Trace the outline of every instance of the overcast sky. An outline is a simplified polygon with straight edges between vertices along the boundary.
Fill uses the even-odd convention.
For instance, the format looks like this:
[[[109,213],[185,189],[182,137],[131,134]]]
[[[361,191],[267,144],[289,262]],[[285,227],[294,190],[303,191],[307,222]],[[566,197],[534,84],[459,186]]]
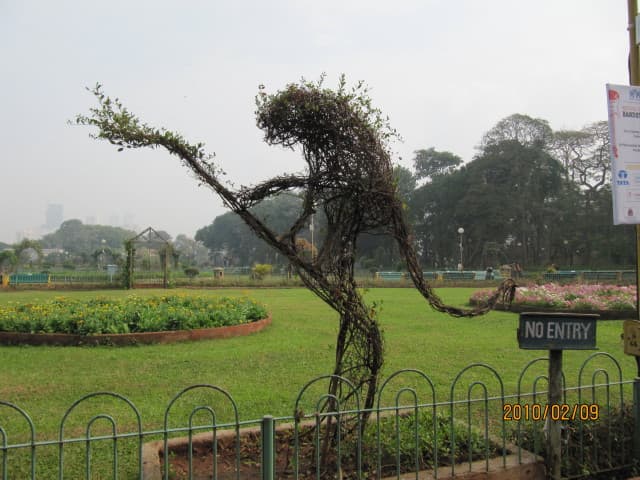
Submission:
[[[254,118],[254,97],[262,83],[270,93],[304,77],[313,81],[326,71],[328,86],[334,86],[341,72],[351,81],[366,80],[375,104],[386,113],[405,141],[394,146],[397,162],[410,168],[414,150],[429,147],[451,151],[470,161],[484,132],[509,114],[520,113],[548,120],[554,129],[579,129],[587,123],[606,119],[605,83],[628,83],[627,62],[628,47],[626,2],[622,0],[399,0],[395,1],[361,0],[211,0],[207,1],[131,0],[0,0],[0,241],[14,243],[21,230],[38,236],[48,204],[63,204],[64,218],[93,219],[102,224],[125,221],[191,237],[225,210],[211,190],[199,186],[177,159],[162,151],[118,151],[111,145],[89,139],[90,129],[66,124],[78,113],[86,113],[95,103],[85,87],[101,83],[106,93],[119,98],[146,122],[181,132],[192,142],[203,141],[235,184],[252,184],[282,172],[301,171],[305,164],[297,154],[264,144]]]

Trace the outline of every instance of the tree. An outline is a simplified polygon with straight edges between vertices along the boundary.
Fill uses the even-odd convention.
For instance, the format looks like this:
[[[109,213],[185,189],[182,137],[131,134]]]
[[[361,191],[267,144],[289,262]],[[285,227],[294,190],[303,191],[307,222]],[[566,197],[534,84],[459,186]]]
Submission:
[[[481,150],[485,150],[488,146],[511,140],[519,143],[524,146],[535,146],[541,148],[546,148],[553,139],[553,133],[547,121],[543,119],[534,118],[521,114],[513,114],[501,120],[490,130],[483,137],[481,145]]]
[[[90,255],[96,267],[100,268],[110,263],[117,263],[121,259],[121,255],[117,252],[112,251],[109,247],[103,247],[96,250]]]
[[[56,231],[42,237],[41,242],[43,248],[55,248],[62,249],[72,255],[78,256],[83,254],[90,257],[95,251],[106,247],[110,249],[114,252],[122,251],[122,246],[125,240],[135,235],[135,232],[117,227],[101,225],[85,225],[79,220],[73,218],[62,223]]]
[[[611,170],[610,167],[609,138],[608,125],[606,121],[599,121],[601,122],[592,123],[584,127],[582,131],[588,140],[585,146],[583,154],[576,157],[573,161],[572,168],[576,173],[575,177],[580,187],[592,192],[602,189],[605,184],[610,183]]]
[[[445,305],[426,282],[411,243],[410,234],[394,179],[388,144],[395,134],[379,111],[374,108],[362,84],[348,90],[343,78],[336,92],[322,87],[322,82],[291,84],[281,91],[270,95],[261,90],[257,97],[257,126],[263,130],[267,144],[288,147],[301,146],[307,168],[305,174],[282,175],[252,186],[234,190],[221,182],[219,169],[201,143],[190,144],[178,133],[151,127],[141,122],[117,100],[110,100],[97,85],[93,92],[99,104],[88,116],[78,115],[76,124],[98,127],[96,138],[106,140],[120,148],[163,147],[189,167],[200,181],[210,186],[230,209],[241,217],[257,236],[287,258],[306,286],[340,315],[334,374],[329,385],[328,408],[335,408],[335,399],[342,395],[344,402],[356,395],[363,395],[365,411],[373,406],[382,362],[382,338],[375,309],[365,304],[354,278],[357,239],[361,234],[383,229],[393,235],[406,262],[413,282],[432,307],[455,316],[474,316],[488,311],[502,295],[513,294],[514,283],[505,283],[485,307],[469,310]],[[284,234],[278,234],[250,210],[265,199],[280,193],[294,190],[301,194],[302,205],[297,218]],[[309,259],[296,248],[296,239],[319,208],[323,211],[327,222],[324,240],[313,259]],[[345,393],[343,375],[357,389]]]
[[[558,223],[558,215],[564,210],[559,200],[564,188],[561,165],[538,145],[524,145],[514,140],[506,140],[487,145],[482,153],[460,169],[434,177],[433,181],[418,188],[413,197],[412,210],[415,214],[415,227],[418,246],[424,263],[435,268],[453,268],[459,260],[457,228],[464,227],[464,264],[484,268],[497,259],[505,261],[538,264],[549,251],[551,232]]]
[[[357,260],[361,267],[368,270],[385,268],[394,270],[405,268],[398,265],[402,262],[397,244],[392,235],[386,229],[380,229],[376,231],[364,232],[358,240],[358,256]],[[399,198],[403,204],[408,219],[411,215],[412,197],[416,187],[416,178],[410,170],[400,165],[393,166],[393,178],[396,185]]]
[[[529,268],[552,262],[570,267],[583,263],[592,268],[598,266],[629,265],[634,263],[628,253],[628,228],[612,226],[610,189],[611,178],[607,122],[591,123],[579,130],[551,131],[546,120],[516,114],[501,120],[484,137],[482,148],[473,160],[465,165],[443,171],[431,167],[442,163],[431,159],[438,153],[433,148],[416,151],[422,153],[414,159],[417,177],[436,171],[434,175],[426,176],[428,182],[416,188],[411,197],[409,213],[414,224],[417,248],[424,264],[434,268],[453,268],[457,262],[456,231],[460,225],[464,228],[465,264],[484,268],[487,263],[497,261],[526,263]]]
[[[447,151],[440,152],[432,148],[417,150],[414,152],[415,156],[413,161],[417,179],[425,179],[432,180],[436,177],[452,173],[462,164],[462,160],[459,156]]]
[[[581,233],[579,242],[572,241],[573,247],[580,247],[584,262],[590,264],[597,260],[593,256],[594,247],[593,240],[610,221],[599,224],[594,222],[595,210],[600,208],[594,204],[604,199],[599,193],[605,186],[610,184],[611,178],[608,124],[604,120],[586,125],[579,131],[560,131],[555,133],[552,151],[556,157],[565,165],[568,179],[576,185],[581,194],[581,208],[576,209],[576,215],[580,220],[579,225]]]
[[[277,251],[261,240],[239,216],[232,212],[228,212],[215,218],[211,224],[198,230],[194,238],[201,242],[213,252],[224,252],[232,259],[234,264],[245,265],[251,265],[255,263],[267,263],[278,264]],[[278,235],[284,235],[299,216],[302,206],[302,200],[300,196],[295,194],[279,194],[260,202],[251,208],[249,211]],[[325,223],[323,215],[315,215],[316,231],[315,243],[321,243]],[[300,234],[310,241],[310,234],[307,224],[300,229]]]
[[[459,201],[465,195],[468,180],[465,167],[461,169],[434,177],[430,183],[418,187],[413,195],[410,209],[413,218],[417,248],[421,255],[421,260],[423,264],[435,269],[453,268],[457,265],[455,241],[457,237],[457,230],[462,224],[458,217],[457,206]]]
[[[482,238],[504,244],[512,236],[516,242],[521,242],[520,262],[538,264],[548,251],[549,229],[556,222],[559,210],[557,201],[564,186],[562,180],[562,165],[542,149],[542,145],[524,145],[519,142],[512,140],[488,145],[482,154],[469,164],[467,171],[471,179],[479,179],[468,190],[459,205],[460,211],[470,220],[474,217],[479,220],[474,227],[479,231],[469,233],[477,238]],[[480,254],[481,245],[476,245],[476,254]]]
[[[1,251],[0,252],[0,273],[10,273],[14,271],[18,263],[18,259],[15,253],[12,249],[6,249]]]
[[[13,246],[13,250],[16,260],[16,266],[27,264],[31,265],[35,262],[39,262],[42,258],[42,247],[40,242],[36,240],[25,239],[21,241]]]
[[[227,213],[217,216],[212,223],[198,230],[195,235],[195,240],[200,242],[213,253],[214,258],[217,252],[223,252],[227,255],[235,257],[239,263],[245,265],[249,264],[248,255],[251,248],[245,244],[250,240],[255,240],[255,236],[249,227],[244,223],[240,217],[232,212]]]
[[[201,242],[190,238],[183,234],[179,234],[173,242],[173,248],[183,265],[187,267],[193,266],[195,267],[202,266],[208,263],[209,259],[209,249]]]
[[[575,161],[583,156],[590,141],[590,137],[588,133],[584,131],[566,130],[562,130],[554,132],[551,147],[551,152],[563,165],[567,180],[575,181],[576,172],[574,168]]]

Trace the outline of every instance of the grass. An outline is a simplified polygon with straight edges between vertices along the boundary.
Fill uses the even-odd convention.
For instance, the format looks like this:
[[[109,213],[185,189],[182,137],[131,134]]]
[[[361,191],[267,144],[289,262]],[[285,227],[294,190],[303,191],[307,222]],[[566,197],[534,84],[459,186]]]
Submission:
[[[161,428],[167,405],[180,390],[194,384],[212,384],[227,390],[236,402],[241,420],[256,419],[268,414],[276,416],[292,416],[297,393],[310,379],[332,371],[338,318],[336,313],[305,289],[269,289],[186,291],[213,297],[247,295],[267,305],[273,316],[273,324],[265,331],[246,337],[167,345],[120,347],[0,347],[0,400],[14,403],[29,413],[36,427],[37,441],[57,439],[62,417],[74,401],[87,394],[99,391],[116,392],[128,398],[139,410],[145,431]],[[372,289],[366,293],[367,301],[383,302],[380,321],[384,330],[385,350],[384,378],[398,369],[413,368],[424,371],[435,384],[438,400],[448,400],[453,379],[464,367],[475,362],[491,365],[501,376],[507,394],[515,392],[518,376],[526,362],[548,354],[542,351],[519,350],[516,337],[517,314],[496,311],[478,318],[456,319],[433,311],[414,289]],[[634,359],[623,354],[621,341],[622,321],[607,321],[598,323],[597,344],[599,350],[611,353],[621,364],[625,379],[633,378],[636,370]],[[212,400],[208,394],[190,392],[172,408],[170,426],[186,426],[192,407]],[[101,409],[117,417],[119,432],[134,427],[136,419],[123,404],[101,396],[93,403]],[[564,369],[568,385],[577,385],[577,372],[591,351],[567,351],[564,355]],[[0,292],[0,303],[43,301],[61,293],[42,291]],[[84,434],[90,414],[88,406],[74,410],[65,427],[65,438]],[[4,424],[10,443],[26,439],[24,422],[0,409],[0,424]],[[438,292],[448,303],[464,305],[474,290],[469,288],[442,288]],[[468,384],[477,379],[486,380],[492,394],[499,394],[497,381],[490,375],[467,373],[455,396],[466,396]],[[82,299],[98,296],[123,297],[131,292],[111,290],[98,292],[64,292],[65,296]],[[218,421],[231,421],[231,408],[221,406]],[[161,290],[137,290],[138,295],[156,295],[166,292]],[[546,374],[544,364],[534,375]],[[529,392],[533,380],[527,376]],[[394,401],[387,395],[385,400],[389,405]],[[591,375],[582,382],[591,382]]]

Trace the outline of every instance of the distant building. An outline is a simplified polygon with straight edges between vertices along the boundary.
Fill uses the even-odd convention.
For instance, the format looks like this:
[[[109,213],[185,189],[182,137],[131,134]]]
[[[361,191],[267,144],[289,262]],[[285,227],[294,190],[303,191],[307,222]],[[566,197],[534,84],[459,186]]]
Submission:
[[[46,230],[50,231],[54,231],[59,228],[63,221],[63,205],[59,204],[48,204],[45,216],[46,221],[45,226]]]

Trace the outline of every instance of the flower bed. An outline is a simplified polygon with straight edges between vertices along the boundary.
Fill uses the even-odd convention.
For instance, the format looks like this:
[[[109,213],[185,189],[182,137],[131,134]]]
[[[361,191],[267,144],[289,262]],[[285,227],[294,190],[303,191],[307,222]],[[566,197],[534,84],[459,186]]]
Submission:
[[[335,471],[337,462],[335,445],[330,449],[328,466],[322,478],[353,478],[389,480],[399,478],[451,478],[452,442],[455,438],[455,478],[480,478],[487,479],[526,478],[531,480],[544,478],[544,470],[537,457],[524,450],[517,454],[518,447],[508,443],[502,447],[500,440],[486,439],[482,433],[461,423],[456,423],[453,438],[449,416],[437,416],[435,423],[430,414],[422,411],[417,416],[400,414],[398,418],[392,415],[380,417],[379,431],[374,417],[366,427],[361,442],[362,476],[357,475],[356,439],[352,433],[342,431],[341,444],[340,472]],[[211,478],[215,458],[218,478],[236,479],[236,429],[215,431],[215,457],[213,449],[214,438],[210,432],[168,440],[166,453],[163,440],[146,443],[143,448],[144,479],[159,480],[163,478],[164,456],[168,452],[169,478],[183,479],[190,478],[189,470],[194,478]],[[283,423],[276,426],[274,438],[275,478],[289,479],[294,477],[295,453],[294,424]],[[239,470],[240,478],[260,478],[262,448],[259,428],[251,427],[240,429],[240,454]],[[317,452],[314,444],[317,440],[313,421],[299,422],[298,458],[299,479],[304,480],[316,479]],[[382,470],[377,472],[379,454]],[[439,466],[436,477],[432,468]],[[194,455],[189,459],[189,449]],[[378,450],[378,434],[380,441]]]
[[[180,295],[144,297],[132,295],[122,299],[109,299],[102,297],[89,300],[75,300],[63,297],[57,297],[51,301],[39,304],[8,304],[0,307],[0,332],[32,333],[60,333],[87,336],[102,334],[121,334],[202,329],[231,326],[254,322],[267,317],[266,307],[248,298],[218,298],[214,299],[196,296]]]
[[[636,301],[636,286],[626,286],[602,285],[596,284],[560,285],[552,283],[538,286],[518,287],[511,309],[522,311],[526,309],[535,310],[555,310],[581,312],[607,313],[614,317],[631,313],[635,311]],[[470,304],[478,304],[486,301],[491,291],[487,290],[480,290],[475,292],[470,299]]]

